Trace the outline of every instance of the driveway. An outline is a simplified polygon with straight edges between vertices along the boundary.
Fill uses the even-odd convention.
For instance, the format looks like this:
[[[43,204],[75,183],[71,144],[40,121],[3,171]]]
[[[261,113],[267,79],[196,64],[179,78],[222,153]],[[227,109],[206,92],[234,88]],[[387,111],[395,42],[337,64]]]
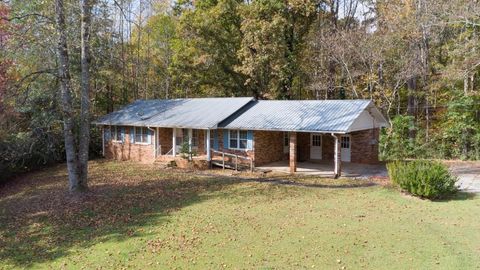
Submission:
[[[480,161],[445,161],[445,163],[458,178],[457,184],[461,190],[467,192],[480,193]],[[375,165],[368,165],[352,163],[342,163],[342,177],[363,178],[374,178],[379,177],[383,178],[389,177],[384,164]],[[327,177],[333,177],[333,164],[329,162],[297,162],[297,174],[312,175]],[[256,168],[262,170],[289,173],[288,161],[280,161],[264,165]]]
[[[480,193],[480,161],[446,161],[445,163],[449,166],[451,170],[458,178],[457,184],[462,191],[469,192]]]

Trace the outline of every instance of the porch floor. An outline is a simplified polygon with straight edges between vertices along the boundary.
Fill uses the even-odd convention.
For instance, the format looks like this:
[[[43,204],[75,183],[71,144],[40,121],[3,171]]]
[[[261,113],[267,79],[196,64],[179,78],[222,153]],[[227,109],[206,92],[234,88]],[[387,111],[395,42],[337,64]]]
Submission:
[[[374,164],[376,165],[342,162],[342,177],[362,178],[379,177],[385,177],[389,175],[384,164]],[[315,175],[323,177],[334,177],[334,166],[333,162],[323,161],[307,161],[305,162],[297,162],[297,170],[296,174],[307,175]],[[289,165],[288,160],[283,160],[256,167],[256,169],[263,170],[270,170],[273,172],[289,173]]]

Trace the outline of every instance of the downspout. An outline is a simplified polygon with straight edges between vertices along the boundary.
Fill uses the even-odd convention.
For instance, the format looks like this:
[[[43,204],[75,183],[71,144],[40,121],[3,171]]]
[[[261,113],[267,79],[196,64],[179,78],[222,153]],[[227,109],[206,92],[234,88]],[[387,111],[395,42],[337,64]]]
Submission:
[[[156,137],[157,135],[154,128],[153,130],[152,128],[147,126],[147,129],[151,130],[153,132],[155,141],[154,144],[154,151],[153,155],[156,160],[157,154],[157,139]]]

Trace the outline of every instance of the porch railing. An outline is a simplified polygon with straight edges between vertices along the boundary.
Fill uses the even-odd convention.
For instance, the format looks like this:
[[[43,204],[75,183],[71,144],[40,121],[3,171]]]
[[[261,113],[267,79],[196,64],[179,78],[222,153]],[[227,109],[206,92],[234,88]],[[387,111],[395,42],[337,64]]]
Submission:
[[[238,172],[239,166],[239,160],[246,160],[250,171],[253,172],[254,168],[253,164],[253,160],[252,158],[238,155],[224,152],[211,149],[211,155],[212,161],[211,159],[212,164],[219,166],[221,166],[223,169],[228,168],[233,169]],[[221,161],[214,160],[215,155],[216,156],[221,157]],[[229,158],[229,156],[232,160],[232,162],[226,160],[226,158]]]
[[[173,147],[165,154],[166,156],[170,155],[170,157],[173,153]]]
[[[162,146],[160,145],[159,144],[157,150],[156,148],[155,156],[156,158],[162,156]]]

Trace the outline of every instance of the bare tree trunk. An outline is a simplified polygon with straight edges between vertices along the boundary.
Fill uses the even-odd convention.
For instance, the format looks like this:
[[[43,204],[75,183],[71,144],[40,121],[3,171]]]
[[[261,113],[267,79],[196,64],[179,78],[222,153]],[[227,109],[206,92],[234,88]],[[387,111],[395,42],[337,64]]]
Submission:
[[[78,190],[87,190],[88,188],[87,180],[88,170],[88,157],[90,138],[90,69],[90,30],[91,22],[92,0],[82,0],[81,27],[81,101],[80,124],[78,163],[79,170],[78,171],[79,175]]]
[[[468,73],[465,73],[464,76],[464,95],[468,95],[469,85],[469,78]]]
[[[407,82],[408,95],[407,108],[407,113],[408,115],[414,117],[416,120],[416,103],[417,105],[416,98],[417,83],[417,79],[414,75],[413,77],[409,78]],[[415,131],[411,128],[409,132],[409,136],[410,140],[415,138]]]
[[[79,184],[78,171],[78,160],[74,132],[74,115],[72,103],[72,96],[71,79],[69,71],[69,60],[67,44],[67,39],[64,4],[63,0],[55,0],[56,20],[56,25],[58,37],[57,51],[58,57],[58,74],[60,85],[60,96],[63,114],[64,130],[65,148],[70,191],[74,191],[77,190]]]

